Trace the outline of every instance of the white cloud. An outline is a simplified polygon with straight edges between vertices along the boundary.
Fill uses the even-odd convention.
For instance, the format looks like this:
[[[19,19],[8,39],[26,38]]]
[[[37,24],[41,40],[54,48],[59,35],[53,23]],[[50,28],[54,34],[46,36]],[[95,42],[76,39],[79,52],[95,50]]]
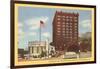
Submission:
[[[21,22],[18,23],[18,38],[19,40],[25,37],[29,36],[33,36],[33,37],[37,35],[38,34],[34,31],[38,29],[39,29],[40,25],[40,20],[44,22],[46,24],[48,20],[48,17],[44,16],[46,17],[41,16],[43,17],[35,17],[24,21],[24,22],[26,24],[23,25],[23,23]],[[29,31],[22,31],[24,30],[23,26],[24,27],[24,25],[26,26],[28,30]],[[47,34],[42,34],[46,37],[49,35]],[[33,31],[32,32],[32,30],[33,30]]]
[[[23,26],[24,25],[20,22],[18,22],[18,28],[22,28]]]
[[[24,34],[24,32],[22,28],[23,28],[23,26],[22,22],[18,22],[18,39],[23,38]]]
[[[91,30],[91,24],[92,26],[91,21],[92,20],[86,19],[88,20],[82,20],[84,21],[80,22],[80,28],[85,29]]]
[[[34,36],[38,33],[35,32],[31,32],[27,35]]]
[[[40,20],[41,20],[46,24],[48,20],[48,17],[47,16],[43,17],[44,16],[40,17],[37,17],[26,20],[25,22],[29,27],[30,30],[34,30],[39,29],[40,25]]]
[[[47,38],[50,37],[50,33],[48,32],[46,32],[42,34],[43,36]]]
[[[35,36],[36,34],[36,32],[28,31],[29,32],[24,32],[23,29],[23,24],[22,23],[18,23],[18,38],[19,40],[27,36]]]
[[[20,29],[19,27],[18,31],[18,35],[19,39],[24,37],[24,33],[21,27]]]

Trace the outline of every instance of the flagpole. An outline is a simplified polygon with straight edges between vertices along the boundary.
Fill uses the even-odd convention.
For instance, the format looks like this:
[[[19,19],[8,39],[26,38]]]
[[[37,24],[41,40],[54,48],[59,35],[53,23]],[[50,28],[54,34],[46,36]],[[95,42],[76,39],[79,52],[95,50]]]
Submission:
[[[41,28],[43,23],[40,19],[40,28],[39,31],[40,33],[39,40],[41,44]]]
[[[39,23],[40,28],[39,29],[39,46],[42,50],[41,45],[41,23]]]
[[[40,31],[39,39],[41,45],[41,24],[40,22],[40,26],[39,33]]]

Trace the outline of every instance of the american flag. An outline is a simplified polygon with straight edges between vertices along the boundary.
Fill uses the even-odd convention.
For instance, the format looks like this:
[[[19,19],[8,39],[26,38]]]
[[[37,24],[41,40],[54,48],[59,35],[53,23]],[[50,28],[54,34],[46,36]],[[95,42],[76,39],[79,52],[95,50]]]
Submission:
[[[44,23],[41,19],[40,22],[40,27],[44,27]]]

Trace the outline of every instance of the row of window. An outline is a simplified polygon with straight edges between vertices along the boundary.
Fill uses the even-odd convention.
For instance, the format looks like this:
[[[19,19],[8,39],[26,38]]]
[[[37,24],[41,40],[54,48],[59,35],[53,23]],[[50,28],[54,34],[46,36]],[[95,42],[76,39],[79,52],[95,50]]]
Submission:
[[[61,24],[63,25],[56,25],[59,27],[65,28],[72,27],[77,28],[79,26],[75,25],[74,26],[72,25],[67,25]]]
[[[67,21],[71,20],[72,20],[72,19],[66,18],[57,18],[57,20],[69,20]],[[76,19],[74,19],[74,20],[78,20]]]
[[[73,25],[72,24],[76,25],[79,24],[75,22],[73,23],[74,22],[70,22],[60,21],[62,22],[58,21],[57,24],[69,24]]]
[[[72,23],[66,23],[62,22],[64,23],[58,23],[57,26],[60,26],[62,25],[65,26],[63,25],[68,26],[77,26],[79,24],[75,23],[74,24]]]
[[[77,37],[68,37],[67,35],[66,37],[63,37],[63,39],[66,39],[67,41],[70,41],[70,40],[77,40]],[[58,37],[58,39],[60,38]],[[68,39],[68,40],[67,40]]]
[[[77,31],[79,29],[75,28],[73,29],[70,27],[66,27],[68,28],[57,28],[57,31],[73,31],[71,30]]]
[[[68,18],[73,19],[71,18],[77,19],[79,17],[75,16],[74,17],[72,16],[61,16],[59,15],[56,17],[61,18]]]
[[[56,26],[64,28],[68,28],[72,27],[77,28],[77,25],[74,26],[70,25],[58,25]]]
[[[67,26],[70,27],[68,26],[73,26],[72,24],[67,24],[69,25],[65,24],[61,24],[63,25],[58,24],[57,26],[60,27],[61,26],[65,26],[63,27]],[[75,26],[73,27],[77,26],[78,25],[73,25]]]
[[[62,36],[66,37],[65,36],[71,37],[72,36],[77,36],[77,34],[71,35],[73,34],[64,34],[66,33],[60,34],[58,32],[57,36],[61,37]]]
[[[67,32],[65,33],[72,33],[73,32],[72,29],[70,30],[64,30],[60,31],[62,30],[57,30],[58,33],[62,33],[61,32],[63,33]],[[77,33],[77,30],[74,30],[74,33]]]
[[[77,34],[72,35],[68,34],[61,34],[63,35],[57,34],[58,37],[63,37],[61,36],[66,37],[78,36],[77,35]]]
[[[66,27],[68,28],[57,28],[57,31],[73,31],[71,30],[77,31],[79,29],[75,28],[73,29],[70,27]]]
[[[72,34],[63,33],[63,34],[58,33],[57,35],[59,36],[63,35],[64,36],[73,36]],[[77,36],[77,33],[75,33],[74,36],[76,36]]]
[[[65,19],[57,18],[58,21],[62,20],[65,21],[72,21],[77,22],[79,20],[75,19]]]

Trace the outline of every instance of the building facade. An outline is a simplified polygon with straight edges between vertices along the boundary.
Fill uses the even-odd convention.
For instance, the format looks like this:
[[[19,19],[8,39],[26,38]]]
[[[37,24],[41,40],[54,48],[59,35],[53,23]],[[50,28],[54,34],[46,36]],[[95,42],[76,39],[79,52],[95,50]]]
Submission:
[[[55,50],[58,51],[68,51],[72,50],[74,48],[70,49],[72,48],[70,47],[75,47],[75,49],[78,48],[74,46],[78,46],[78,26],[79,14],[77,13],[69,13],[60,11],[56,11],[53,21],[53,45],[55,46]]]
[[[47,46],[46,41],[40,41],[42,42],[38,41],[31,41],[29,42],[28,43],[28,47],[30,56],[34,58],[35,56],[37,58],[41,56],[42,52],[46,52],[47,51],[46,48]]]

